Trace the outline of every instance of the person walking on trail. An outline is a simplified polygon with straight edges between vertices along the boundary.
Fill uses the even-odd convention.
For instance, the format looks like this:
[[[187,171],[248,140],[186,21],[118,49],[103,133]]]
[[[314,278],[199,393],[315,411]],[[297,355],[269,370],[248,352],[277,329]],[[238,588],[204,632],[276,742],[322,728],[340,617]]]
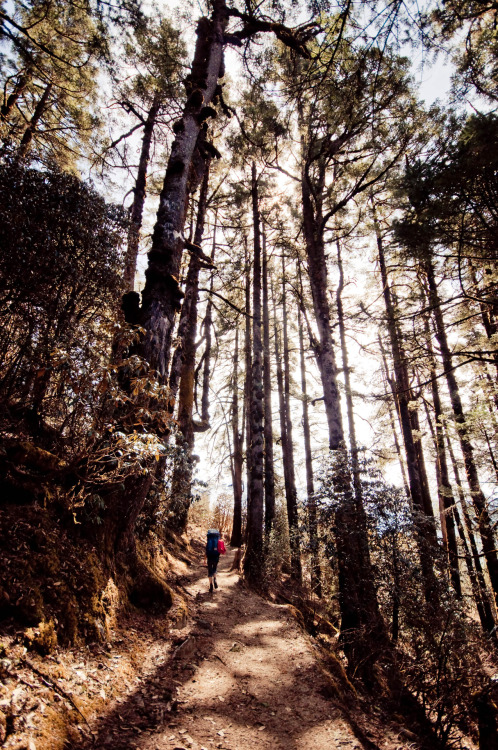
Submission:
[[[213,594],[214,588],[218,588],[216,577],[218,563],[220,555],[226,552],[224,542],[218,530],[210,529],[207,533],[206,554],[208,570],[209,586],[209,592]]]

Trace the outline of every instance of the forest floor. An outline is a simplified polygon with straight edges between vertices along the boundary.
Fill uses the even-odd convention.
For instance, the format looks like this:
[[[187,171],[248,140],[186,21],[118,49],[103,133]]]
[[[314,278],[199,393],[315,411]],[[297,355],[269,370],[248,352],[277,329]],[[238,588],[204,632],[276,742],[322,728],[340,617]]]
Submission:
[[[318,644],[300,627],[291,607],[267,601],[245,587],[237,571],[231,571],[234,550],[220,559],[217,591],[210,595],[199,543],[196,556],[189,562],[176,561],[176,583],[181,587],[188,602],[188,615],[173,623],[138,612],[128,613],[116,628],[112,644],[77,650],[61,650],[52,656],[18,655],[15,675],[8,663],[2,665],[8,689],[0,703],[0,718],[7,716],[7,731],[3,747],[30,750],[86,750],[93,748],[119,750],[326,750],[405,750],[418,747],[413,736],[385,720],[380,709],[360,707],[359,701],[345,701],[324,669]],[[3,651],[11,657],[0,661],[13,661],[15,644]]]

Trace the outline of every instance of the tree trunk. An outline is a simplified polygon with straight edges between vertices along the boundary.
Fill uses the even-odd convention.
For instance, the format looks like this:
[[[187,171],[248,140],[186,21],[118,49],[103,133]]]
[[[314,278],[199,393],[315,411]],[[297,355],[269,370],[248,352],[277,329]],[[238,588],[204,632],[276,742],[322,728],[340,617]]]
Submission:
[[[190,260],[185,285],[186,292],[181,311],[177,334],[178,343],[173,354],[169,376],[170,403],[169,410],[173,413],[184,368],[186,352],[186,347],[193,346],[188,337],[195,336],[197,323],[198,283],[199,278],[200,262],[198,255],[192,253]],[[199,248],[203,237],[209,178],[210,163],[208,159],[206,166],[199,199],[196,227],[194,238],[194,242]],[[192,379],[194,374],[192,370]]]
[[[231,546],[239,548],[242,543],[242,466],[243,462],[242,443],[242,436],[239,431],[238,398],[238,372],[239,350],[239,331],[237,325],[235,333],[235,345],[233,367],[232,386],[233,390],[232,399],[232,438],[233,444],[232,477],[234,499],[233,522],[231,538],[230,542]]]
[[[306,246],[309,277],[311,286],[314,310],[319,336],[319,344],[315,351],[317,362],[322,384],[329,437],[329,450],[344,450],[344,438],[334,347],[331,330],[330,312],[327,294],[328,287],[327,270],[323,237],[320,228],[320,216],[315,217],[312,203],[311,192],[306,175],[302,177],[303,224]]]
[[[498,687],[495,679],[491,679],[486,687],[474,699],[474,703],[477,710],[478,717],[479,737],[479,750],[498,750]]]
[[[275,514],[275,492],[273,442],[272,411],[271,399],[272,391],[271,375],[270,346],[269,306],[268,291],[268,262],[266,244],[266,235],[263,230],[263,276],[262,280],[263,298],[263,374],[264,396],[264,430],[265,460],[264,464],[265,472],[264,482],[265,506],[265,533],[268,540],[272,530]]]
[[[493,316],[492,309],[490,306],[481,300],[479,303],[479,308],[481,313],[481,317],[487,338],[492,341],[498,332],[498,326]],[[471,262],[469,262],[469,270],[472,281],[476,288],[479,289],[479,284],[473,267]],[[494,352],[493,356],[496,372],[496,376],[498,379],[498,352]],[[495,386],[494,393],[494,399],[495,405],[498,409],[498,393]]]
[[[250,458],[250,469],[248,493],[247,528],[247,548],[244,563],[244,571],[247,578],[254,585],[261,581],[263,558],[263,533],[264,487],[263,473],[264,461],[264,436],[263,413],[264,408],[263,389],[263,347],[261,331],[261,257],[260,224],[258,197],[258,188],[255,162],[252,166],[252,199],[254,242],[253,289],[253,317],[252,332],[253,350],[251,376],[250,431],[251,442],[249,446]]]
[[[245,382],[244,393],[243,416],[242,423],[245,434],[245,438],[246,448],[245,452],[246,460],[246,503],[249,504],[250,499],[248,489],[250,483],[251,465],[251,455],[250,451],[251,439],[250,409],[252,388],[252,381],[251,366],[252,362],[251,313],[251,286],[249,256],[246,238],[244,236],[245,246],[245,310],[246,314],[245,323],[244,355],[245,367]],[[246,523],[245,534],[245,538],[247,535],[247,525]]]
[[[458,435],[463,456],[465,469],[483,546],[483,551],[487,564],[490,578],[496,601],[498,602],[498,559],[494,536],[485,497],[481,489],[473,453],[473,448],[469,435],[458,386],[453,368],[452,357],[447,339],[443,316],[432,261],[428,258],[424,265],[429,289],[429,301],[434,316],[436,337],[439,345],[448,388],[453,411],[458,428]]]
[[[358,452],[354,419],[353,400],[352,395],[345,326],[344,315],[342,300],[342,293],[344,286],[344,277],[340,242],[337,240],[337,255],[339,275],[339,282],[336,294],[336,298],[341,349],[345,386],[345,390],[348,424],[352,471],[353,473],[353,484],[356,500],[359,505],[363,502]]]
[[[127,291],[133,291],[139,247],[140,234],[146,191],[147,172],[150,154],[153,132],[161,103],[161,93],[156,92],[146,120],[144,126],[141,151],[134,191],[134,198],[131,208],[127,247],[125,258],[124,283]]]
[[[489,435],[486,429],[482,426],[481,430],[484,436],[488,450],[489,455],[491,463],[495,472],[495,476],[498,484],[498,463],[497,463],[494,451],[494,447],[491,442]]]
[[[4,123],[8,120],[11,113],[19,98],[31,80],[31,72],[28,68],[25,73],[20,76],[11,93],[4,102],[0,110],[0,118]]]
[[[233,8],[228,8],[225,0],[210,0],[211,16],[200,18],[196,30],[197,38],[191,70],[185,81],[188,97],[181,117],[174,125],[175,135],[162,188],[145,278],[141,309],[136,311],[134,323],[140,323],[145,332],[138,351],[148,364],[151,373],[156,374],[160,384],[166,381],[170,357],[171,342],[176,312],[180,309],[182,296],[178,277],[186,241],[183,234],[189,199],[202,174],[208,156],[218,156],[218,152],[206,140],[207,120],[217,114],[211,103],[220,95],[218,80],[224,76],[224,46],[229,42],[237,43],[261,31],[277,34],[286,44],[297,45],[299,54],[306,55],[305,43],[298,33],[296,40],[290,30],[261,18],[243,19],[243,28],[229,37],[225,33],[230,15],[237,14]],[[143,506],[142,493],[126,494],[129,506]]]
[[[194,156],[203,124],[215,112],[210,106],[223,68],[224,34],[228,20],[228,12],[224,0],[213,0],[211,18],[200,18],[197,27],[197,40],[193,63],[187,82],[189,96],[184,108],[182,117],[175,127],[176,134],[167,167],[152,239],[152,248],[148,256],[149,261],[145,276],[146,280],[142,296],[141,320],[146,332],[143,348],[144,357],[161,378],[165,378],[168,368],[172,331],[176,312],[179,308],[182,295],[179,288],[178,276],[185,242],[183,234],[190,190],[195,170]]]
[[[441,512],[441,523],[445,548],[447,555],[451,582],[458,598],[462,597],[461,585],[458,562],[458,550],[456,541],[454,512],[456,508],[455,501],[450,483],[444,443],[443,421],[444,417],[441,404],[436,367],[436,363],[432,347],[429,324],[426,318],[425,324],[426,342],[429,360],[432,396],[434,410],[435,428],[434,440],[436,453],[436,470],[439,500]],[[427,418],[433,432],[429,412]]]
[[[444,549],[446,553],[446,565],[453,588],[458,598],[462,596],[460,576],[458,562],[458,552],[455,529],[455,502],[449,481],[444,446],[444,437],[442,431],[441,414],[440,410],[439,392],[435,399],[434,392],[437,388],[437,381],[433,380],[432,385],[435,427],[430,413],[428,403],[424,400],[427,421],[434,445],[436,456],[436,478],[438,494],[440,522]],[[436,377],[436,371],[431,369],[431,377]]]
[[[191,499],[191,487],[193,470],[192,459],[194,440],[193,410],[194,404],[194,381],[196,350],[197,312],[200,262],[198,255],[192,253],[185,283],[186,291],[178,331],[179,344],[175,352],[174,364],[181,372],[179,391],[177,420],[180,436],[179,440],[182,454],[175,463],[172,479],[171,491],[172,507],[175,512],[174,526],[183,531],[186,527]],[[199,200],[194,244],[200,247],[204,230],[209,178],[209,159],[206,164]]]
[[[212,294],[210,294],[207,301],[206,308],[206,312],[203,324],[204,336],[205,341],[203,371],[201,405],[201,420],[204,425],[209,425],[209,397],[211,366],[212,336],[212,311],[213,307],[212,300]],[[215,215],[213,234],[213,240],[211,256],[210,262],[214,264],[216,248],[217,214]],[[210,284],[210,291],[213,292],[214,279],[212,274]]]
[[[314,495],[314,486],[310,429],[305,357],[303,328],[301,308],[298,310],[298,329],[300,353],[300,366],[302,401],[303,415],[302,419],[305,455],[308,521],[310,545],[311,569],[311,584],[312,590],[319,599],[322,595],[321,578],[321,572],[319,560],[319,551],[316,502]]]
[[[475,570],[475,575],[477,579],[477,587],[474,596],[483,629],[489,634],[494,630],[495,622],[490,601],[488,589],[481,564],[481,560],[472,526],[472,522],[470,517],[458,467],[449,435],[443,428],[443,432],[445,432],[446,442],[452,466],[461,506]],[[460,523],[459,532],[461,538],[466,538]],[[469,566],[467,566],[469,570],[469,576],[473,581]]]
[[[339,601],[341,612],[341,635],[348,661],[348,667],[351,672],[356,671],[368,681],[373,679],[373,666],[383,650],[389,650],[387,633],[379,610],[369,552],[364,511],[358,508],[351,492],[351,477],[346,458],[334,346],[332,338],[328,292],[327,268],[323,234],[324,229],[321,200],[325,178],[324,169],[320,182],[312,189],[304,160],[301,182],[304,236],[312,297],[319,339],[315,352],[323,390],[329,437],[329,448],[333,452],[334,470],[334,491],[337,501],[337,509],[335,515],[335,533],[339,579]]]
[[[282,253],[282,292],[283,344],[284,386],[283,398],[285,429],[285,443],[282,439],[282,447],[284,455],[284,473],[291,554],[291,575],[294,580],[301,582],[302,574],[300,551],[299,523],[297,501],[297,492],[295,478],[294,453],[292,434],[292,422],[290,406],[290,363],[288,333],[286,280],[285,265],[285,255]]]
[[[31,119],[25,130],[18,149],[17,155],[19,159],[23,159],[27,156],[34,134],[35,133],[40,120],[48,106],[48,101],[54,84],[50,81],[45,88],[41,97],[36,106]]]
[[[411,408],[409,414],[414,442],[417,465],[420,478],[424,510],[427,516],[433,519],[434,531],[435,529],[435,520],[434,509],[430,491],[425,462],[423,446],[421,437],[422,433],[419,417],[418,408]],[[402,338],[399,331],[398,334],[398,339],[401,343]]]
[[[424,490],[419,463],[419,451],[415,443],[409,403],[413,399],[406,364],[406,359],[399,339],[394,305],[388,281],[382,237],[374,208],[373,206],[373,216],[377,242],[378,253],[386,311],[387,323],[393,359],[395,381],[396,401],[404,442],[414,522],[417,533],[417,541],[424,582],[425,598],[428,603],[437,599],[437,583],[433,567],[433,554],[438,546],[432,506],[427,501],[427,495]]]
[[[411,495],[406,473],[406,468],[398,438],[392,406],[393,402],[399,418],[399,413],[397,409],[395,387],[392,379],[389,375],[385,353],[380,334],[379,333],[378,338],[382,359],[382,370],[385,383],[385,390],[389,385],[392,395],[392,402],[386,397],[391,428],[393,435],[393,440],[400,465],[401,474],[406,495],[411,505]]]

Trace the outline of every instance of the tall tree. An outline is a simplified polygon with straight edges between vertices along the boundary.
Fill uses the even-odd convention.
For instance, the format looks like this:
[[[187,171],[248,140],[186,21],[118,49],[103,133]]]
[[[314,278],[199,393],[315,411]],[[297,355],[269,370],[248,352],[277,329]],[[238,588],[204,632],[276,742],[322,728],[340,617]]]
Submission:
[[[481,557],[477,545],[465,495],[460,477],[460,474],[448,432],[444,430],[449,454],[457,488],[461,508],[464,519],[475,569],[475,573],[477,580],[475,598],[481,622],[485,630],[489,633],[495,632],[495,620],[481,561]],[[472,582],[472,576],[469,570],[469,576]],[[459,535],[463,537],[464,533]]]
[[[244,14],[233,8],[228,8],[224,0],[212,0],[212,11],[210,17],[202,17],[197,24],[197,40],[191,70],[185,81],[188,97],[181,117],[175,125],[176,135],[168,162],[149,254],[145,285],[142,295],[141,321],[146,332],[142,352],[152,368],[163,378],[167,375],[172,333],[176,313],[181,305],[182,293],[179,287],[178,277],[183,250],[185,246],[184,229],[189,196],[195,175],[195,153],[203,160],[211,150],[208,143],[198,144],[199,134],[206,129],[208,120],[217,114],[212,105],[222,97],[222,90],[217,81],[224,76],[224,48],[227,43],[238,44],[260,32],[273,32],[285,43],[292,45],[306,55],[305,41],[308,29],[291,31],[279,23],[270,22],[254,13]],[[228,34],[227,29],[230,16],[239,19],[243,27]]]
[[[437,586],[433,565],[433,559],[437,546],[437,541],[432,504],[421,475],[419,455],[413,430],[412,417],[410,410],[410,403],[413,399],[407,367],[407,359],[402,347],[398,330],[396,312],[388,278],[383,238],[374,207],[373,213],[386,314],[386,319],[393,360],[395,379],[395,396],[403,435],[415,525],[418,530],[418,541],[421,564],[423,572],[426,600],[430,601],[436,596]]]
[[[234,547],[240,547],[242,543],[242,481],[243,453],[242,449],[243,437],[239,427],[239,402],[238,393],[239,389],[238,378],[239,344],[239,330],[237,325],[235,332],[235,343],[233,363],[232,388],[232,442],[233,446],[232,467],[232,479],[234,499],[233,520],[230,544]]]
[[[456,152],[443,168],[428,160],[407,165],[403,181],[407,202],[404,219],[397,224],[397,235],[408,253],[416,260],[424,274],[429,304],[433,319],[435,335],[438,345],[455,421],[458,426],[458,434],[466,472],[492,586],[496,598],[498,594],[498,553],[486,499],[481,487],[474,447],[464,409],[455,370],[461,355],[452,353],[447,333],[443,309],[445,302],[438,287],[435,245],[451,248],[456,240],[460,247],[470,243],[475,232],[475,221],[486,226],[480,230],[475,252],[477,259],[481,251],[488,252],[491,239],[489,235],[493,214],[485,205],[490,203],[484,190],[484,200],[472,195],[476,185],[469,184],[465,172],[465,163],[468,157],[468,142],[458,142]],[[472,190],[469,208],[470,216],[477,214],[475,220],[464,215],[466,222],[463,234],[455,238],[456,210],[463,207],[461,194],[465,189],[462,183]],[[457,182],[454,192],[449,191],[448,180],[452,175]],[[475,146],[475,134],[469,128],[469,142]],[[477,160],[476,169],[482,175],[483,165]],[[460,265],[459,279],[462,286],[463,270]],[[487,302],[492,310],[493,301],[488,298]],[[461,175],[456,172],[456,165],[460,165]]]
[[[180,436],[181,455],[175,465],[171,482],[172,505],[175,512],[174,525],[183,530],[186,528],[191,497],[191,488],[193,471],[192,458],[195,426],[193,418],[194,398],[194,381],[196,350],[197,308],[201,259],[197,253],[192,253],[187,274],[185,299],[182,308],[178,333],[180,342],[175,353],[175,366],[180,372],[180,376],[177,418]],[[198,203],[196,228],[194,236],[194,245],[199,248],[203,237],[208,196],[209,176],[209,160],[206,165]]]
[[[300,359],[301,389],[303,415],[302,419],[304,442],[306,478],[308,523],[309,529],[311,560],[311,583],[313,592],[320,598],[322,594],[321,577],[321,571],[320,567],[316,500],[314,496],[314,486],[310,423],[309,416],[309,408],[307,388],[306,369],[302,312],[301,308],[303,295],[301,290],[298,314],[298,328]]]
[[[148,168],[155,143],[167,140],[171,126],[183,97],[180,92],[180,80],[185,51],[180,35],[166,17],[156,23],[149,20],[137,27],[124,49],[129,68],[126,72],[126,79],[122,81],[123,71],[119,68],[113,72],[113,109],[118,108],[121,114],[126,113],[126,122],[130,127],[105,144],[99,159],[104,167],[111,167],[117,163],[130,170],[130,153],[126,146],[130,137],[141,130],[141,145],[130,209],[130,222],[126,255],[124,277],[126,289],[133,291],[145,199]],[[123,127],[122,116],[118,122]],[[123,153],[117,153],[123,147]]]
[[[283,408],[282,448],[283,454],[284,478],[291,553],[291,567],[292,577],[300,582],[302,575],[300,549],[300,538],[294,458],[294,448],[292,434],[292,423],[290,399],[290,363],[287,296],[286,259],[284,250],[282,256],[282,335],[283,383],[283,390],[281,402],[281,409]]]
[[[359,455],[354,416],[353,398],[352,393],[349,360],[346,333],[345,318],[342,297],[345,284],[340,240],[337,240],[337,262],[339,273],[339,281],[336,293],[337,315],[339,330],[342,362],[345,385],[345,395],[351,456],[351,462],[353,478],[353,485],[357,503],[362,503],[362,489],[360,471]]]
[[[469,434],[457,381],[454,372],[451,353],[444,323],[441,303],[435,279],[434,270],[430,256],[425,261],[425,268],[429,290],[429,301],[433,312],[435,324],[435,334],[439,345],[451,402],[456,421],[465,468],[478,523],[480,533],[483,543],[483,550],[496,600],[498,601],[498,553],[485,497],[481,488],[471,440]]]
[[[263,350],[261,318],[261,249],[260,216],[258,192],[258,177],[254,161],[251,170],[251,185],[253,232],[253,258],[252,353],[250,407],[249,417],[250,423],[250,443],[247,448],[250,455],[250,468],[248,488],[247,547],[244,563],[244,571],[249,581],[256,584],[261,580],[264,547],[263,541],[264,491],[264,404],[263,381]]]
[[[318,337],[315,353],[322,384],[330,447],[335,465],[335,493],[338,499],[335,528],[339,574],[339,598],[341,610],[341,627],[351,670],[362,664],[367,675],[376,657],[371,644],[385,642],[387,635],[378,607],[368,546],[364,508],[356,503],[352,492],[350,468],[347,464],[328,291],[328,278],[325,245],[325,236],[330,220],[355,198],[384,176],[400,157],[410,136],[400,117],[402,107],[411,109],[412,105],[400,62],[384,56],[377,49],[357,50],[344,35],[344,18],[332,22],[324,35],[321,48],[309,66],[290,56],[283,59],[283,76],[292,89],[297,107],[301,145],[299,181],[301,196],[303,234]],[[354,149],[355,172],[348,175],[348,152]],[[382,158],[376,147],[377,134],[383,142]],[[298,85],[306,80],[306,87]]]
[[[263,314],[262,318],[263,326],[263,376],[264,398],[264,441],[265,449],[264,458],[265,532],[267,539],[271,533],[275,516],[275,487],[273,445],[272,404],[271,398],[272,392],[270,345],[269,297],[268,290],[268,256],[266,242],[266,233],[263,228],[263,253],[262,276],[262,290],[263,294],[262,303]]]

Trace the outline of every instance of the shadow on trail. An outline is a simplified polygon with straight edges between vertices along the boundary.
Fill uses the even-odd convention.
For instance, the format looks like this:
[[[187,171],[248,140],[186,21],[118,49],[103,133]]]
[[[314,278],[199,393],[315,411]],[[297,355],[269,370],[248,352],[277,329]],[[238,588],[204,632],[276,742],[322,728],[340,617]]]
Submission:
[[[344,744],[352,748],[369,747],[352,736],[340,707],[327,697],[327,685],[316,666],[309,662],[305,668],[300,664],[299,654],[305,655],[304,642],[299,640],[292,617],[251,593],[247,593],[235,582],[226,588],[222,588],[212,596],[200,590],[192,597],[199,605],[188,641],[178,647],[165,645],[164,659],[136,688],[92,726],[93,739],[66,740],[67,749],[111,748],[115,750],[150,750],[192,746],[190,742],[183,743],[177,730],[185,729],[184,734],[193,736],[194,748],[210,745],[236,750],[240,747],[271,748],[282,750],[335,747],[330,723],[344,724]],[[182,578],[185,586],[198,590],[201,579],[205,579],[207,588],[206,567],[198,567]],[[220,587],[224,587],[223,573],[228,571],[232,555],[227,555],[220,567]],[[229,665],[229,651],[236,649],[241,652],[238,665]],[[273,672],[265,673],[265,657],[273,659]],[[178,689],[183,692],[188,700],[178,700]],[[168,738],[174,734],[177,739],[171,743]]]

